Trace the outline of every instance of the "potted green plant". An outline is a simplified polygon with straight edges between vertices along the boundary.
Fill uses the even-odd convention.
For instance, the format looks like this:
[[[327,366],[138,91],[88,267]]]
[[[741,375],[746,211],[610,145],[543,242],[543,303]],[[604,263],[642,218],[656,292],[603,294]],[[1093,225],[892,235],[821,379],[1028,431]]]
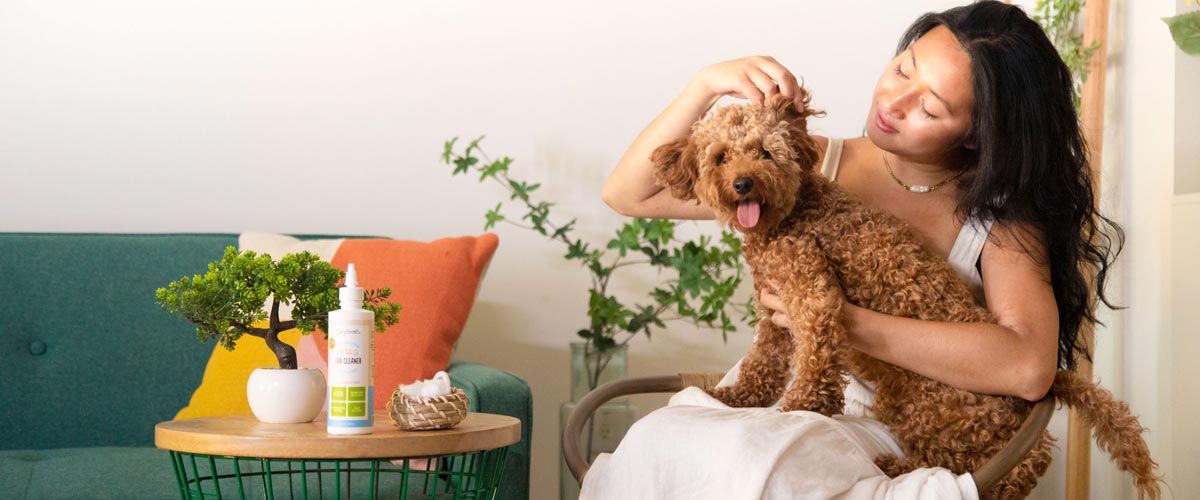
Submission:
[[[508,202],[518,205],[525,213],[517,221],[502,214],[503,200],[486,213],[485,231],[502,222],[536,232],[564,246],[566,260],[575,261],[590,271],[591,279],[587,292],[589,321],[577,331],[578,342],[572,343],[571,401],[563,405],[564,416],[579,398],[602,383],[625,376],[627,343],[640,334],[650,337],[653,330],[666,327],[665,321],[683,320],[704,328],[719,330],[724,341],[737,327],[730,313],[739,312],[752,325],[758,320],[749,296],[744,303],[734,303],[732,298],[742,281],[744,269],[740,252],[741,240],[731,231],[723,231],[718,239],[705,235],[686,241],[676,238],[674,221],[636,218],[622,226],[603,247],[594,247],[572,235],[577,219],[558,224],[551,217],[552,203],[535,199],[532,195],[542,184],[516,180],[507,174],[513,159],[505,157],[492,161],[487,158],[480,146],[481,136],[468,144],[461,152],[456,150],[457,137],[445,142],[441,162],[454,167],[452,175],[478,173],[480,182],[492,179],[509,193]],[[621,397],[595,412],[583,445],[589,459],[604,451],[611,451],[635,418],[636,411]],[[627,305],[610,292],[610,279],[634,266],[647,267],[665,279],[647,293],[648,303]],[[563,481],[563,485],[574,485],[572,481]]]
[[[278,368],[258,368],[250,377],[246,393],[252,410],[261,421],[276,423],[310,422],[317,417],[325,402],[325,381],[321,371],[313,369],[298,369],[295,347],[280,340],[279,333],[295,328],[306,335],[317,329],[328,330],[327,312],[339,308],[337,286],[345,274],[310,252],[287,254],[276,262],[269,255],[246,251],[239,253],[235,247],[229,246],[220,260],[210,263],[206,274],[180,278],[155,291],[157,303],[169,313],[180,316],[196,325],[196,336],[202,343],[212,339],[228,350],[234,350],[238,339],[246,335],[262,338],[278,360]],[[390,288],[367,290],[364,307],[375,312],[376,331],[381,332],[396,322],[402,306],[388,301]],[[292,305],[292,320],[280,320],[280,305]],[[270,299],[269,310],[262,308]]]

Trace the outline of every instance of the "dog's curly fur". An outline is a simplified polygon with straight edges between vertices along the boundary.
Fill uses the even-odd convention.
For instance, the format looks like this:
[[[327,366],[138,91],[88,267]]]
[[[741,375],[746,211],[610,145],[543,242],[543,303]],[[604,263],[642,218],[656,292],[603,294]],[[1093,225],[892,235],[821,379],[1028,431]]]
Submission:
[[[743,254],[751,269],[757,293],[768,283],[776,284],[792,324],[791,332],[765,320],[758,323],[756,340],[741,366],[738,384],[711,390],[713,396],[734,407],[764,407],[782,398],[782,411],[805,410],[831,415],[842,413],[846,371],[876,384],[875,417],[890,428],[907,456],[882,455],[875,462],[891,477],[922,467],[941,466],[960,474],[978,469],[1014,435],[1034,404],[1019,398],[982,395],[957,389],[849,349],[840,316],[844,300],[886,314],[936,321],[996,323],[990,311],[976,303],[969,289],[946,262],[925,250],[909,226],[889,213],[861,204],[815,170],[819,147],[807,131],[807,118],[822,114],[807,107],[811,97],[801,88],[804,111],[796,111],[792,100],[779,95],[762,105],[725,106],[693,125],[691,134],[659,147],[652,155],[656,181],[679,199],[695,200],[713,209],[719,222],[744,233]],[[1141,497],[1158,498],[1159,478],[1135,416],[1108,392],[1068,371],[1058,372],[1050,393],[1080,411],[1095,429],[1099,445],[1113,456],[1119,467],[1133,475]],[[980,493],[986,498],[1021,498],[1027,496],[1050,463],[1053,439],[1046,431],[1026,459],[992,490]],[[757,224],[745,228],[737,217],[739,202],[757,201],[762,209]],[[770,311],[759,305],[760,317],[769,317]],[[796,375],[791,387],[785,387],[791,374]],[[733,185],[740,178],[742,195]]]

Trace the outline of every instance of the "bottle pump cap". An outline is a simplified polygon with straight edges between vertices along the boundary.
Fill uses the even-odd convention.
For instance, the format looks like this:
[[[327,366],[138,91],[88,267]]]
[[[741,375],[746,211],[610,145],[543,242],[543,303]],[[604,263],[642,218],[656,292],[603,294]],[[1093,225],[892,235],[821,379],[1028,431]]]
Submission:
[[[361,308],[364,298],[364,290],[358,286],[358,280],[355,265],[350,263],[346,272],[344,286],[339,289],[339,297],[342,308]]]

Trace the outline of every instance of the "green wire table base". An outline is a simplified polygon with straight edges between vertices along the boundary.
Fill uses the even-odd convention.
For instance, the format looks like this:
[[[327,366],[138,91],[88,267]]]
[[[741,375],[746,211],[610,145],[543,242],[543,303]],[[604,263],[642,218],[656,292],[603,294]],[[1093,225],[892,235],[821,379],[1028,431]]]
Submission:
[[[508,449],[506,445],[500,448],[423,458],[335,460],[325,459],[275,459],[220,456],[170,451],[172,464],[180,491],[180,499],[187,500],[232,499],[337,499],[389,499],[408,500],[493,499],[501,480]]]

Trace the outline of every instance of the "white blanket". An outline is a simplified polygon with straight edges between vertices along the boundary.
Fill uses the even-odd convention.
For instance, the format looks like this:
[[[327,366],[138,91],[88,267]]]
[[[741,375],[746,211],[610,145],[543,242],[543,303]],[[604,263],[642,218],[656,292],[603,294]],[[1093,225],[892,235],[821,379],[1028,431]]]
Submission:
[[[636,421],[613,454],[601,454],[585,476],[580,499],[665,499],[690,498],[735,499],[909,499],[916,500],[953,499],[978,500],[977,492],[969,474],[957,476],[945,468],[923,469],[889,479],[873,464],[873,457],[884,452],[903,454],[883,424],[863,416],[841,415],[831,418],[810,411],[779,413],[776,408],[732,409],[693,386],[674,395],[668,405]]]

